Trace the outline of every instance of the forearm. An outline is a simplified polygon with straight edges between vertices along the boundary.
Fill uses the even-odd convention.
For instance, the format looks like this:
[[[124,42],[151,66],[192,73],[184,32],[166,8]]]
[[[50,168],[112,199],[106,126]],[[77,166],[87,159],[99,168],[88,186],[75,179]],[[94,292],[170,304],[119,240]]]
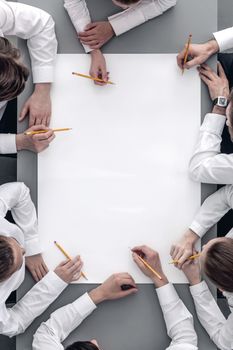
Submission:
[[[208,287],[205,281],[190,287],[190,290],[193,297],[198,317],[202,325],[206,330],[210,337],[220,349],[224,350],[228,350],[232,348],[233,340],[232,325],[233,327],[233,319],[232,315],[226,320],[219,308]]]
[[[85,30],[86,25],[90,23],[91,22],[91,18],[85,0],[64,0],[64,6],[68,13],[72,23],[77,33],[77,34]],[[87,53],[91,51],[93,51],[87,45],[83,45],[84,48]]]
[[[171,345],[187,344],[192,345],[195,347],[197,346],[197,336],[194,329],[193,324],[193,317],[187,309],[179,297],[173,285],[172,284],[168,284],[158,289],[156,289],[166,324],[167,330],[169,336],[172,340]]]
[[[109,17],[108,19],[114,31],[117,36],[122,34],[130,30],[135,27],[144,23],[147,21],[160,15],[167,10],[172,7],[176,5],[176,0],[155,0],[153,1],[142,1],[137,5],[124,11],[117,14]]]
[[[189,166],[189,171],[191,178],[195,181],[206,183],[232,184],[233,168],[233,159],[232,155],[225,154],[221,154],[222,131],[225,125],[226,119],[224,115],[211,113],[213,114],[207,114],[201,127],[194,153],[190,161]],[[214,110],[216,110],[216,106]]]
[[[11,308],[3,310],[5,314],[4,321],[0,323],[0,333],[5,335],[12,336],[19,334],[24,332],[27,327],[32,323],[34,319],[44,312],[49,305],[59,296],[62,291],[66,288],[67,284],[60,279],[54,272],[49,272],[46,276],[31,289],[16,305]]]
[[[233,190],[232,186],[225,186],[220,189],[213,194],[208,197],[204,202],[198,212],[189,228],[194,232],[200,237],[201,237],[213,226],[230,210],[233,204],[231,201],[233,201],[231,194],[232,194]]]
[[[58,347],[72,331],[80,325],[84,319],[94,311],[96,307],[92,300],[88,295],[89,294],[85,294],[72,303],[65,306],[52,313],[49,320],[41,325],[34,336],[33,347],[34,350],[38,350],[43,348],[43,345],[50,344],[56,344]]]

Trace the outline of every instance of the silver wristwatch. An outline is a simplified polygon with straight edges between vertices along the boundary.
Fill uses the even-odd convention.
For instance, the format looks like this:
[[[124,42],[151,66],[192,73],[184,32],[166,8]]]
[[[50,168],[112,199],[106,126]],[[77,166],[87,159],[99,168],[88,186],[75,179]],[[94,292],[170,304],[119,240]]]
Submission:
[[[213,100],[213,105],[215,105],[219,107],[226,108],[228,104],[228,99],[226,97],[222,96],[218,96],[217,98]]]

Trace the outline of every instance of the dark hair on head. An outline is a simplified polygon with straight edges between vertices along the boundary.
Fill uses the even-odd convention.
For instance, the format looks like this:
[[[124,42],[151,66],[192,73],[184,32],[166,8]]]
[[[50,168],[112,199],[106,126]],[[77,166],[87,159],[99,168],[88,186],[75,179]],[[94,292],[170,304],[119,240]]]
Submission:
[[[91,341],[87,341],[81,342],[83,341],[79,341],[77,342],[76,342],[66,348],[66,350],[99,350],[96,345],[90,342]]]
[[[224,291],[229,292],[233,292],[233,280],[232,276],[233,268],[233,239],[227,237],[223,240],[220,240],[213,243],[207,251],[203,267],[204,267],[204,272],[211,281],[218,287]]]
[[[24,90],[26,81],[28,80],[29,73],[28,69],[21,63],[15,61],[20,58],[20,53],[18,49],[13,47],[11,43],[5,38],[0,37],[0,102],[10,100],[16,97]]]
[[[117,0],[123,4],[128,5],[136,4],[136,3],[140,1],[138,0]]]
[[[9,277],[11,276],[12,266],[13,268],[14,260],[13,251],[6,237],[1,235],[0,236],[0,282],[1,282],[5,280]]]

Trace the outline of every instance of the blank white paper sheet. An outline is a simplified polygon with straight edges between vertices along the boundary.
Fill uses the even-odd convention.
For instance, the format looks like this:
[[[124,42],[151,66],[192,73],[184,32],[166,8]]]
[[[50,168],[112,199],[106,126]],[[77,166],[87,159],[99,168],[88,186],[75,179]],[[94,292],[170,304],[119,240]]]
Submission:
[[[107,54],[106,58],[111,80],[117,84],[103,87],[95,86],[92,81],[72,75],[72,71],[88,74],[89,68],[89,56],[84,54],[62,54],[58,56],[52,93],[53,113],[51,126],[55,128],[71,127],[73,131],[56,133],[56,138],[49,148],[38,156],[38,207],[39,229],[44,249],[44,259],[51,269],[65,258],[54,244],[54,240],[58,241],[72,257],[80,253],[84,263],[83,270],[88,278],[88,282],[81,277],[78,283],[102,283],[111,273],[129,271],[138,283],[151,283],[149,279],[142,274],[132,260],[129,247],[145,244],[155,248],[160,254],[164,269],[170,281],[174,283],[185,283],[186,280],[182,273],[169,264],[170,258],[170,245],[184,233],[200,206],[200,185],[191,181],[188,176],[188,163],[193,152],[200,125],[200,108],[201,92],[200,81],[196,70],[187,71],[182,75],[176,64],[176,54]]]

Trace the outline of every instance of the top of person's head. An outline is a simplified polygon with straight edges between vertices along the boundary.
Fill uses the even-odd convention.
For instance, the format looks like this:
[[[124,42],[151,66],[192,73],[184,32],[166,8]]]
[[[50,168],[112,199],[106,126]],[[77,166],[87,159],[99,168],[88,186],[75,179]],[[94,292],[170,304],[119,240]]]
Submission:
[[[13,47],[11,43],[5,38],[1,37],[0,40],[0,102],[10,100],[16,97],[24,90],[26,81],[27,81],[29,75],[29,71],[23,64],[19,62],[20,54],[19,50]]]
[[[203,266],[204,272],[211,281],[220,289],[227,292],[233,292],[233,239],[231,238],[225,237],[220,239],[215,239],[208,249],[206,253],[204,262]]]
[[[7,279],[12,275],[14,267],[14,256],[12,247],[7,237],[0,235],[0,282],[1,282]]]
[[[81,342],[83,341],[79,341],[74,343],[73,344],[68,346],[66,349],[67,350],[99,350],[97,346],[91,342],[87,341]]]
[[[130,5],[138,3],[140,0],[118,0],[118,2],[119,2],[126,5]]]

